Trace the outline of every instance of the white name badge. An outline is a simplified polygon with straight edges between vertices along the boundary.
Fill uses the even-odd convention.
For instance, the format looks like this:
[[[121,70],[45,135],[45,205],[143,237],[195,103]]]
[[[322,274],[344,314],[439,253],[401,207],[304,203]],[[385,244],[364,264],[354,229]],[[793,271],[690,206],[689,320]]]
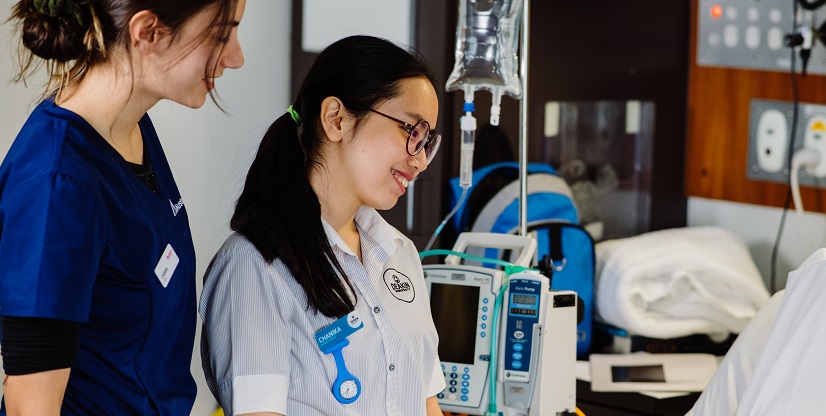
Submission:
[[[168,244],[165,249],[159,261],[154,270],[157,277],[164,288],[166,288],[179,262],[179,258],[170,244]]]

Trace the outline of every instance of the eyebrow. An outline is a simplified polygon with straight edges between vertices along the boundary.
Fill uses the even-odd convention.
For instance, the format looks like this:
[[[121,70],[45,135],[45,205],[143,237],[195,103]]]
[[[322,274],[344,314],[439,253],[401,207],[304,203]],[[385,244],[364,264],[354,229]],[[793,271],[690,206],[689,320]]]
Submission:
[[[422,120],[427,121],[421,114],[413,112],[406,112],[405,115],[415,120],[414,123],[410,123],[412,124],[415,124],[415,122],[422,121]]]

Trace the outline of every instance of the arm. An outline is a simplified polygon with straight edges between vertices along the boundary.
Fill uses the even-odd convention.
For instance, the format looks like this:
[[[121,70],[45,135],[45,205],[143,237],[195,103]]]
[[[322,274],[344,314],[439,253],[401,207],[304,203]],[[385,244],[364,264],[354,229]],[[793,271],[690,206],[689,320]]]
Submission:
[[[78,323],[54,319],[7,317],[0,317],[2,329],[2,354],[5,370],[8,376],[5,382],[5,401],[9,415],[59,415],[70,373],[77,351]]]
[[[289,289],[279,286],[284,279],[261,258],[254,246],[239,236],[232,238],[216,256],[207,271],[201,298],[200,310],[204,325],[201,342],[203,364],[207,378],[216,387],[213,393],[227,415],[286,415],[290,380],[290,352],[292,348],[292,337],[283,335],[290,333],[292,304]]]
[[[427,416],[443,416],[443,412],[441,410],[436,396],[432,396],[426,399],[426,404]]]
[[[63,398],[71,369],[67,368],[22,375],[8,375],[5,385],[4,399],[8,414],[16,416],[41,415],[59,415]]]

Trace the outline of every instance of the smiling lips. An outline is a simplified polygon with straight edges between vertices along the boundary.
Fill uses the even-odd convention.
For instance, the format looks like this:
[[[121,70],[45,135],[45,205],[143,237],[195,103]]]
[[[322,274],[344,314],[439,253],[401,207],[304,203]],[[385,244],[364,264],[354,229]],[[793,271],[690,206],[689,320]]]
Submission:
[[[408,187],[409,181],[413,178],[408,178],[408,175],[402,173],[393,169],[391,172],[395,178],[402,188],[403,193],[404,191]]]

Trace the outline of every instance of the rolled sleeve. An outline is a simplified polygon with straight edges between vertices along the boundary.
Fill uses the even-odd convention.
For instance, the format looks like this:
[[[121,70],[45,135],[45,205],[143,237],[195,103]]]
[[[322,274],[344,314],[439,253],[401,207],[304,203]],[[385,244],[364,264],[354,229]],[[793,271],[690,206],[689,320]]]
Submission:
[[[233,377],[231,381],[220,393],[222,403],[231,403],[228,412],[225,407],[225,413],[229,415],[262,412],[275,412],[286,415],[287,401],[287,394],[289,387],[289,377],[278,375],[253,375]]]
[[[204,321],[204,333],[202,340],[203,365],[210,388],[227,415],[257,412],[269,412],[286,413],[289,386],[292,340],[289,321],[294,302],[282,279],[247,240],[237,235],[231,237],[210,265],[206,275],[199,313]]]

